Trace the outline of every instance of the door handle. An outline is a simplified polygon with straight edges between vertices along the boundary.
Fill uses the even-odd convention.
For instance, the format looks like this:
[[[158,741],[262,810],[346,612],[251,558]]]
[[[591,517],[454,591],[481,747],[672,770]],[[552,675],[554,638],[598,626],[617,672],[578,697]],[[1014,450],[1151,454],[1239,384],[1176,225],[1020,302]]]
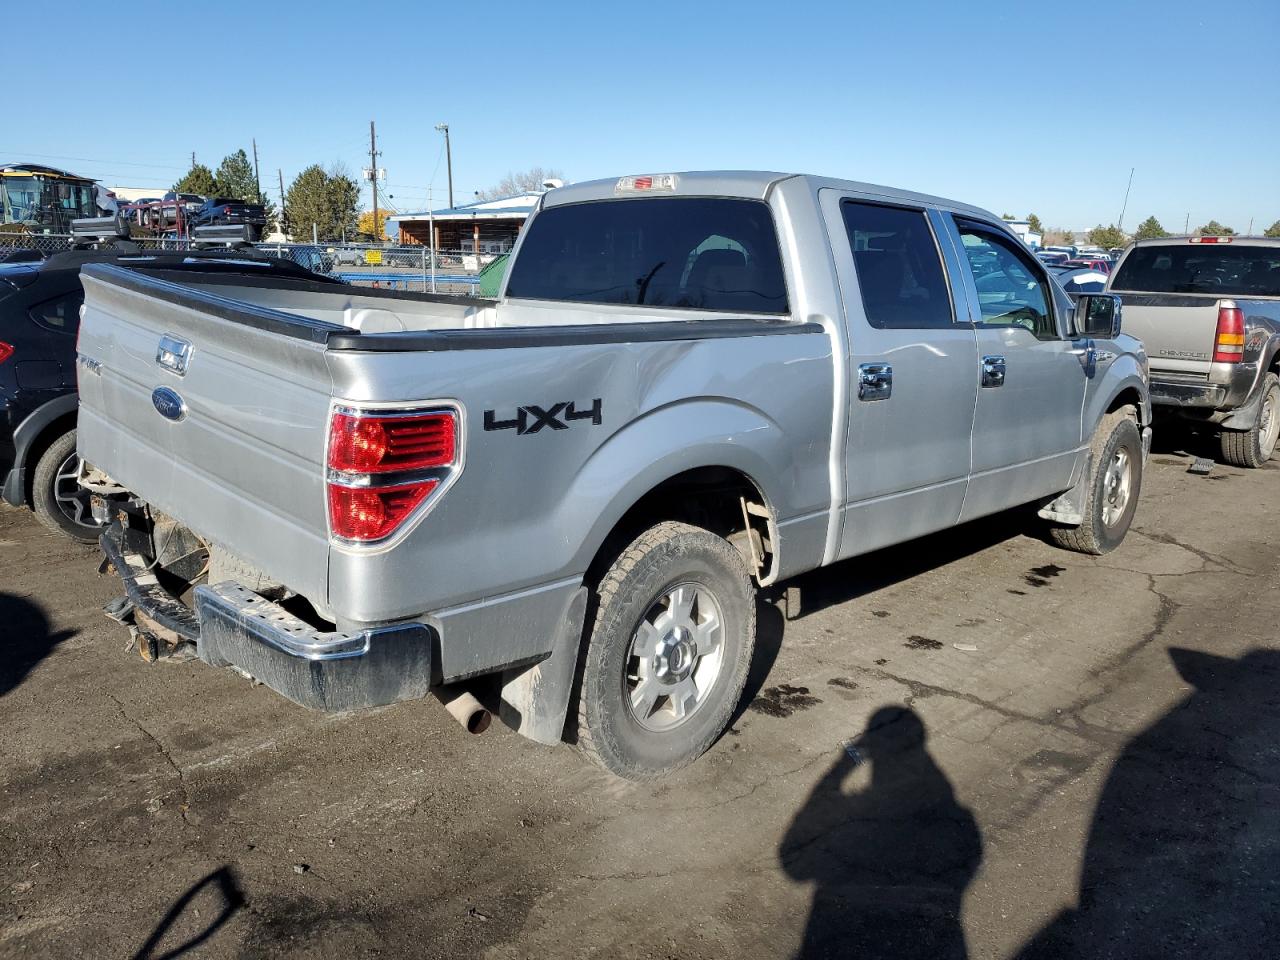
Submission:
[[[892,366],[886,363],[866,363],[860,365],[858,369],[858,397],[860,401],[873,401],[887,399],[891,396],[893,379]]]
[[[981,374],[981,387],[986,388],[992,388],[1004,386],[1006,373],[1006,360],[1004,356],[998,355],[988,355],[982,357]]]

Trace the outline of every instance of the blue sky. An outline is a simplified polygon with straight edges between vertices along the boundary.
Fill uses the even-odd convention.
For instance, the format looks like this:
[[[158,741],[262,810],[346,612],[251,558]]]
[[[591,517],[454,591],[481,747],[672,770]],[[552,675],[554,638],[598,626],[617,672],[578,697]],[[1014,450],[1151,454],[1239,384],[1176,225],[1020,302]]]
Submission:
[[[355,173],[367,162],[369,120],[375,120],[395,208],[425,208],[429,183],[443,199],[447,181],[435,122],[449,122],[453,138],[455,198],[461,203],[508,172],[536,165],[561,168],[570,180],[685,169],[756,168],[821,173],[929,192],[1075,229],[1117,220],[1131,166],[1136,168],[1125,226],[1154,213],[1170,230],[1216,218],[1240,230],[1280,220],[1280,98],[1275,78],[1280,40],[1280,0],[1102,0],[1096,3],[995,1],[787,3],[640,0],[635,3],[294,3],[83,3],[58,6],[58,18],[76,10],[95,19],[86,56],[91,64],[128,64],[148,41],[163,52],[185,37],[192,51],[163,70],[139,68],[134,82],[52,67],[47,43],[12,44],[4,60],[9,76],[39,78],[20,95],[32,107],[8,114],[0,158],[49,162],[119,185],[167,187],[185,171],[192,151],[209,165],[257,137],[265,185],[274,197],[277,167],[288,180],[308,163],[341,161]],[[100,49],[107,24],[118,29],[115,52]]]

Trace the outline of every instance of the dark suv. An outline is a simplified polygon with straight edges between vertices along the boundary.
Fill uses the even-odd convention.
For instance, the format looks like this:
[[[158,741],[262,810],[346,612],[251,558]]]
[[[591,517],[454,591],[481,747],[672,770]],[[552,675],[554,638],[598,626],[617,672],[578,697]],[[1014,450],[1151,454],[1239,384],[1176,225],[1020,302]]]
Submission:
[[[86,263],[110,262],[177,280],[194,272],[273,277],[273,283],[313,285],[339,282],[307,271],[293,262],[244,250],[179,253],[125,253],[118,250],[73,250],[33,263],[0,263],[0,496],[13,506],[29,505],[44,525],[83,542],[96,542],[99,530],[89,513],[87,499],[77,482],[80,462],[76,452],[77,379],[76,338],[83,295],[79,269]]]
[[[239,199],[215,197],[207,200],[191,215],[190,225],[193,229],[202,226],[237,225],[248,225],[252,231],[252,239],[256,240],[260,238],[266,223],[266,211],[262,204],[250,203]]]

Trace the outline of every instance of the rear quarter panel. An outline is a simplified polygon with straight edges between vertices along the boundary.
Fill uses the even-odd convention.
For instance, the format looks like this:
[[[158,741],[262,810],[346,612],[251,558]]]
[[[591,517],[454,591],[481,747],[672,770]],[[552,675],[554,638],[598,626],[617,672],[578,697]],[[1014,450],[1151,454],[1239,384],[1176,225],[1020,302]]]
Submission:
[[[730,466],[745,472],[761,488],[780,522],[818,514],[824,536],[830,500],[828,469],[833,371],[829,337],[822,332],[652,343],[619,343],[422,353],[328,353],[336,396],[358,402],[449,400],[458,403],[463,413],[465,460],[459,480],[402,540],[389,549],[331,548],[329,598],[336,613],[353,620],[378,620],[409,616],[558,581],[579,580],[610,529],[637,500],[663,480],[697,466]],[[564,429],[542,429],[521,435],[514,429],[485,429],[485,411],[497,421],[513,420],[521,407],[572,402],[582,411],[599,398],[603,422],[573,421]],[[813,566],[821,560],[822,536],[816,539]]]

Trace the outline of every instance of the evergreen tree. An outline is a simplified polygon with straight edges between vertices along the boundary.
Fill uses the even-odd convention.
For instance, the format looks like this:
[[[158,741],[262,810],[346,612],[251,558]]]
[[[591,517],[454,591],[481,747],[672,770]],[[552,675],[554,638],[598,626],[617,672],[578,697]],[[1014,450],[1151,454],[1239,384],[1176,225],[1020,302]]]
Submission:
[[[214,174],[208,167],[202,164],[196,164],[171,188],[173,192],[194,194],[205,197],[210,197],[216,194],[217,186]]]
[[[1212,220],[1197,229],[1197,234],[1201,236],[1236,236],[1236,231],[1232,228],[1224,225],[1215,220]]]
[[[253,168],[245,151],[241,149],[224,157],[215,174],[218,196],[261,204],[264,200],[259,194],[255,180]]]
[[[1135,232],[1134,237],[1135,240],[1162,238],[1170,235],[1168,233],[1154,216],[1150,216],[1141,223]]]
[[[311,238],[314,224],[316,238],[326,241],[342,240],[344,234],[350,240],[356,236],[359,192],[357,183],[339,168],[326,171],[318,165],[313,164],[299,173],[286,192],[285,202],[291,232],[296,240],[305,241]]]

